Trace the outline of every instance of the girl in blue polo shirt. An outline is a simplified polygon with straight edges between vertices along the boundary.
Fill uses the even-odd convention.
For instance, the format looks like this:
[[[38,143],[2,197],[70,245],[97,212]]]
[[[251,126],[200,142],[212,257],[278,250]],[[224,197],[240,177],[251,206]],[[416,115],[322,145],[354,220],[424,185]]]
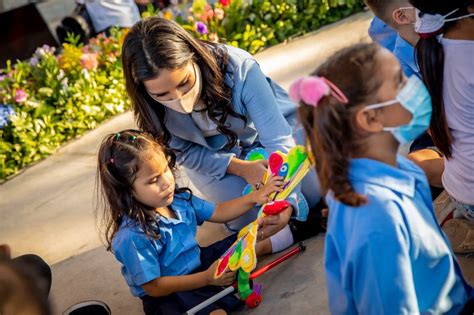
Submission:
[[[318,165],[319,175],[329,208],[329,214],[325,248],[325,268],[330,309],[333,314],[447,314],[473,313],[472,289],[464,280],[449,243],[436,221],[427,179],[421,169],[407,159],[397,154],[399,147],[413,140],[428,128],[431,115],[431,100],[426,88],[416,76],[405,79],[400,64],[390,52],[375,44],[360,44],[345,49],[336,54],[316,70],[315,76],[298,80],[291,88],[290,95],[301,104],[300,114]]]
[[[218,279],[214,279],[216,261],[232,244],[237,239],[235,234],[206,248],[199,248],[196,239],[196,227],[205,221],[224,222],[231,220],[252,209],[255,205],[267,202],[269,193],[281,190],[282,178],[278,177],[271,178],[267,185],[248,195],[215,205],[193,196],[189,189],[176,187],[174,175],[175,167],[175,155],[171,150],[154,141],[152,137],[142,132],[130,130],[106,136],[101,145],[98,158],[98,174],[103,200],[103,217],[106,227],[105,234],[109,250],[111,249],[122,266],[122,273],[133,295],[142,298],[145,314],[181,314],[220,291],[219,286],[228,286],[234,281],[235,273],[230,271]],[[236,297],[230,295],[202,310],[202,314],[216,313],[233,310],[241,304]],[[271,247],[268,239],[257,243],[257,254]]]

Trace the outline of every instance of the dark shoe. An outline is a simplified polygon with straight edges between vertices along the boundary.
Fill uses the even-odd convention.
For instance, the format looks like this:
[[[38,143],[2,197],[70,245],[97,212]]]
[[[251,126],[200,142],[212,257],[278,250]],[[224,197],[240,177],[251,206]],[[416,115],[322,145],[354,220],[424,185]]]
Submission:
[[[322,210],[325,206],[324,202],[320,202],[320,203],[309,211],[308,216],[306,221],[299,221],[295,219],[290,219],[289,224],[288,222],[295,243],[312,237],[317,235],[321,232],[325,232],[326,230],[327,218],[322,216]]]
[[[88,301],[84,301],[73,305],[63,312],[63,315],[111,315],[111,311],[107,304],[103,302],[95,300]]]

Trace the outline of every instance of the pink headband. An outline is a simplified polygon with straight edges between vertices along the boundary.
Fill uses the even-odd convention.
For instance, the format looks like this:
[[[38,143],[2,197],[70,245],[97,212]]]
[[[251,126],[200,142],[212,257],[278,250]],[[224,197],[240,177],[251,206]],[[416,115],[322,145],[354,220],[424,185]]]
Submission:
[[[340,102],[344,104],[348,104],[348,99],[340,89],[330,81],[323,77],[313,76],[301,78],[294,82],[291,86],[289,90],[290,98],[294,101],[298,103],[302,102],[306,104],[311,106],[316,107],[320,101],[324,96],[332,95],[334,97]]]

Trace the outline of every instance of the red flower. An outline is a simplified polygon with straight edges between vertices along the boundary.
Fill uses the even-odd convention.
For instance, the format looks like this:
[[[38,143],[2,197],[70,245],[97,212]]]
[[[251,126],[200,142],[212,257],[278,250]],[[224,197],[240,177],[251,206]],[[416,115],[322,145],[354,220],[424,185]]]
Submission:
[[[226,7],[230,5],[231,1],[232,0],[219,0],[220,4],[224,7]]]

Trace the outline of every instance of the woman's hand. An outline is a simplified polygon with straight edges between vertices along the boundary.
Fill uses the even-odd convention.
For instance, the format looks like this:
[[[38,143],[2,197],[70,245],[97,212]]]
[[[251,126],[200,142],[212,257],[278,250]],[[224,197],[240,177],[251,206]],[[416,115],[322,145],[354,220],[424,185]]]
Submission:
[[[278,192],[283,190],[282,189],[284,185],[284,178],[280,176],[275,176],[271,175],[268,179],[266,185],[259,187],[257,191],[256,189],[253,193],[255,197],[255,202],[258,204],[264,204],[270,201],[268,196],[274,192]]]
[[[206,276],[208,280],[208,285],[221,286],[230,286],[235,281],[236,275],[236,271],[233,271],[227,270],[218,278],[214,278],[215,273],[218,265],[219,260],[216,260],[206,271]]]
[[[243,160],[237,158],[233,158],[228,168],[228,173],[236,175],[244,178],[247,182],[247,183],[251,185],[255,188],[261,185],[263,181],[264,176],[267,171],[268,161],[266,160],[249,161]]]
[[[269,237],[275,234],[282,229],[287,225],[292,213],[293,209],[291,206],[277,215],[267,216],[258,219],[258,223],[259,227],[257,234],[257,241],[260,241]]]

